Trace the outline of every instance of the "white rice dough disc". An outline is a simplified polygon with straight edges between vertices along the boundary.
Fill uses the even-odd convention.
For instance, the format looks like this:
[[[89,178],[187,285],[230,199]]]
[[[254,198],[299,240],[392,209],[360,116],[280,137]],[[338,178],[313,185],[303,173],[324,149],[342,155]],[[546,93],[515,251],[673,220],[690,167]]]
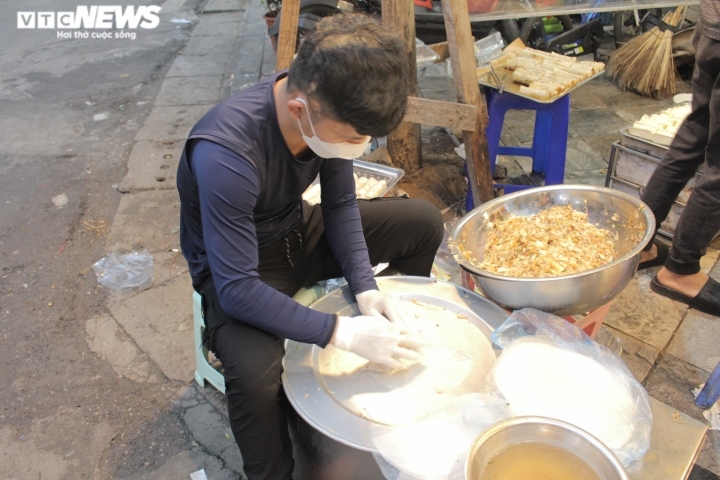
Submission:
[[[636,407],[629,386],[623,379],[594,359],[576,352],[562,349],[544,337],[525,337],[514,341],[499,357],[493,371],[493,378],[499,390],[509,403],[509,408],[514,416],[535,415],[559,419],[580,427],[595,436],[612,449],[620,448],[630,439]]]
[[[397,306],[405,324],[416,331],[428,345],[422,349],[420,361],[401,370],[390,370],[380,365],[370,363],[357,355],[337,349],[331,346],[319,350],[317,369],[329,392],[344,407],[357,415],[377,423],[388,425],[403,425],[417,421],[442,408],[455,396],[481,391],[495,359],[490,342],[478,328],[467,319],[455,313],[436,306],[406,301],[398,301]]]

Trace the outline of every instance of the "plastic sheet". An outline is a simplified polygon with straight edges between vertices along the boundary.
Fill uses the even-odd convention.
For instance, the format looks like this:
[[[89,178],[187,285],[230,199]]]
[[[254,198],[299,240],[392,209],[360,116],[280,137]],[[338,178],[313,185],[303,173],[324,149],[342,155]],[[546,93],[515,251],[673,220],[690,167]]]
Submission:
[[[465,458],[473,440],[487,427],[507,417],[508,411],[504,400],[492,395],[476,393],[454,397],[443,410],[419,422],[391,429],[378,429],[372,441],[379,453],[374,456],[387,480],[462,480],[464,476],[464,466]]]
[[[347,285],[347,281],[343,276],[338,278],[322,280],[317,283],[322,287],[323,295],[325,295],[335,290],[343,287]],[[381,263],[372,268],[373,274],[376,275],[382,271],[389,266],[389,263]]]
[[[138,292],[149,287],[153,283],[154,264],[153,257],[146,249],[141,252],[134,252],[122,255],[114,252],[96,262],[93,266],[98,281],[101,285],[125,294]]]
[[[462,284],[461,276],[462,272],[461,268],[457,261],[448,248],[448,239],[450,234],[460,219],[454,218],[444,223],[444,233],[443,238],[434,258],[432,272],[433,276],[438,279],[448,281],[460,285]]]
[[[647,393],[620,358],[588,337],[583,331],[559,317],[533,309],[523,309],[513,313],[492,335],[492,341],[504,349],[488,376],[488,385],[508,400],[512,416],[533,415],[557,418],[582,428],[605,443],[625,466],[644,456],[650,445],[650,433],[652,425],[652,414]]]

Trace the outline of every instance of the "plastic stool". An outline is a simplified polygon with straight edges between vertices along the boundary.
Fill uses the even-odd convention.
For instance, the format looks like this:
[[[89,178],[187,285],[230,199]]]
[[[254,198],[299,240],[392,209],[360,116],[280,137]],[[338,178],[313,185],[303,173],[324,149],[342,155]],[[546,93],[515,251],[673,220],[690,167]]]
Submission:
[[[586,333],[590,338],[595,339],[601,328],[609,312],[612,301],[595,309],[578,319],[571,316],[566,316],[560,317],[575,325]],[[476,285],[472,277],[467,271],[463,270],[461,274],[461,286],[488,298]],[[506,308],[509,315],[512,311]]]
[[[509,155],[530,157],[533,159],[532,172],[545,174],[545,185],[562,184],[564,180],[570,108],[570,96],[567,94],[551,103],[541,103],[506,92],[502,93],[490,88],[485,88],[489,120],[486,132],[491,171],[494,171],[497,155]],[[511,110],[534,110],[536,114],[532,147],[500,146],[500,140],[505,114]],[[498,184],[508,193],[532,187],[526,185]],[[466,212],[474,208],[472,197],[469,191],[466,200]]]
[[[193,304],[193,313],[196,368],[194,376],[196,381],[201,387],[205,387],[205,381],[207,381],[222,393],[225,393],[225,384],[223,375],[211,365],[208,360],[209,351],[202,344],[202,335],[205,328],[202,312],[201,301],[201,297],[197,292],[193,292],[192,298]],[[306,288],[302,288],[293,298],[301,304],[307,306],[313,303],[323,295],[323,290],[320,285],[316,284]]]
[[[196,370],[194,376],[197,383],[204,388],[206,380],[222,393],[225,393],[224,377],[221,373],[211,366],[208,360],[209,351],[202,345],[202,335],[205,328],[202,311],[201,302],[201,297],[199,293],[193,291],[193,317],[194,325],[193,329],[194,333],[195,348]]]

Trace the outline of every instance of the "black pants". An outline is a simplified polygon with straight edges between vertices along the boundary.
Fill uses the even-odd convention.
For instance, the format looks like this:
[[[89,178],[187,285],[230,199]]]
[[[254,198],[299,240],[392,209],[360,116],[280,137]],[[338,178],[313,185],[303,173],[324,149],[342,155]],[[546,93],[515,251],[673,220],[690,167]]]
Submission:
[[[667,154],[650,179],[642,198],[654,213],[658,227],[666,219],[676,197],[694,175],[700,166],[704,164],[702,176],[692,193],[676,227],[671,250],[664,267],[677,274],[685,275],[700,272],[700,258],[705,255],[708,245],[720,228],[720,43],[697,32],[696,42],[696,64],[692,81],[692,111],[681,126],[674,139]]]
[[[284,340],[227,315],[220,306],[214,284],[210,278],[201,288],[207,337],[211,340],[209,347],[223,364],[230,423],[243,458],[245,473],[250,480],[291,479],[294,466],[286,416],[287,402],[281,385],[282,359],[284,355]],[[442,216],[436,208],[424,200],[394,198],[359,202],[362,223],[371,263],[375,265],[387,262],[394,268],[408,275],[429,276],[433,260],[443,236]],[[301,288],[324,279],[342,277],[342,272],[331,251],[324,231],[320,206],[306,206],[302,223],[292,234],[259,252],[259,271],[261,280],[291,297]]]

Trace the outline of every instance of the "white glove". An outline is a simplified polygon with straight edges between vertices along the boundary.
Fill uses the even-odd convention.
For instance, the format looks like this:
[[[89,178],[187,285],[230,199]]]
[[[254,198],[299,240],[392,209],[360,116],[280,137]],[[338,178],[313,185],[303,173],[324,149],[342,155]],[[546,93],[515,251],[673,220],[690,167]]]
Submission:
[[[381,317],[375,316],[359,316],[355,317],[338,317],[336,329],[330,343],[340,349],[354,353],[368,360],[382,364],[393,369],[407,367],[401,360],[417,361],[420,357],[417,351],[424,344],[416,337],[408,334],[407,331]]]
[[[393,298],[377,290],[369,290],[356,295],[356,299],[359,308],[362,314],[368,316],[376,316],[385,317],[394,323],[402,323],[401,318],[396,308],[395,303]]]

